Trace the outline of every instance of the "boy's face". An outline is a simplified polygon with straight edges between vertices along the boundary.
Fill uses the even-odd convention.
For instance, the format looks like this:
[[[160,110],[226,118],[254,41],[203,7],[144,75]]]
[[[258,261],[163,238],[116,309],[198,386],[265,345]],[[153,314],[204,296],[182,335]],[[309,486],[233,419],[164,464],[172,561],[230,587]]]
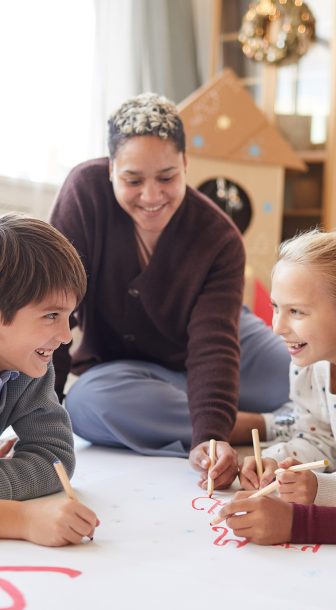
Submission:
[[[51,295],[47,297],[39,303],[31,303],[18,310],[11,324],[5,325],[0,321],[0,371],[7,370],[17,370],[29,376],[36,378],[43,376],[46,372],[48,364],[51,360],[54,351],[63,343],[68,343],[72,339],[69,324],[69,317],[76,306],[76,297],[71,294],[65,295],[60,293]]]

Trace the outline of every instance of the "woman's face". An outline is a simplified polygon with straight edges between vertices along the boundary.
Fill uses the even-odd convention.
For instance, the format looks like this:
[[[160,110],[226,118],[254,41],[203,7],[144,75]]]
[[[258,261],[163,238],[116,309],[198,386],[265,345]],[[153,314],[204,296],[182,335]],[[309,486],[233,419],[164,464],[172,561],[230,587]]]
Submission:
[[[186,161],[185,156],[182,152],[178,152],[174,143],[156,136],[134,136],[121,145],[117,152],[115,157],[110,163],[110,178],[113,184],[115,195],[118,202],[138,226],[141,230],[158,233],[163,230],[183,201],[186,189]]]

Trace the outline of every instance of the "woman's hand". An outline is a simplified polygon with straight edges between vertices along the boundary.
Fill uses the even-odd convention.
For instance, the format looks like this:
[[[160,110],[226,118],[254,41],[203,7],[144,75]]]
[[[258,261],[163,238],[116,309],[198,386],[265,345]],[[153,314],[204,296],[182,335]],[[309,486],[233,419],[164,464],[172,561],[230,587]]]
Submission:
[[[198,484],[202,489],[206,489],[207,485],[208,473],[214,480],[214,489],[224,489],[230,486],[236,477],[238,472],[238,459],[236,451],[226,441],[216,441],[216,459],[213,467],[209,469],[210,465],[209,450],[209,442],[207,441],[196,446],[190,453],[189,460],[193,468],[200,472],[200,478]]]
[[[212,525],[216,525],[225,519],[227,524],[233,531],[236,536],[245,538],[251,542],[262,545],[278,544],[290,542],[293,519],[293,509],[292,505],[278,498],[266,496],[255,498],[249,498],[250,492],[238,492],[233,498],[233,500],[224,506],[213,520]]]
[[[240,469],[240,474],[239,474],[241,486],[247,490],[254,490],[265,487],[274,480],[275,476],[274,472],[278,467],[277,461],[271,458],[262,458],[263,474],[259,483],[259,481],[256,470],[256,462],[254,456],[246,456]]]
[[[310,504],[314,503],[316,497],[318,486],[317,478],[314,472],[309,470],[299,472],[295,472],[287,470],[289,467],[295,465],[302,463],[292,458],[287,458],[287,459],[279,463],[279,467],[285,469],[286,471],[277,475],[277,479],[279,482],[279,494],[281,499],[289,503]]]
[[[31,500],[20,502],[20,533],[19,538],[27,540],[34,543],[46,546],[64,546],[70,544],[79,544],[83,537],[87,537],[92,538],[96,527],[100,524],[95,513],[87,507],[76,500],[49,497],[38,500]]]

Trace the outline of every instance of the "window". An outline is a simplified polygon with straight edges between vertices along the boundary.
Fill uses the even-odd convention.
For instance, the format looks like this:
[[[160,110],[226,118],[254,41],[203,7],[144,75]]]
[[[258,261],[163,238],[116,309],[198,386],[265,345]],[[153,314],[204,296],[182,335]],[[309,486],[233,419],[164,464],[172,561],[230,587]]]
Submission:
[[[61,183],[70,167],[88,157],[88,146],[94,46],[94,33],[95,23],[93,0],[59,0],[52,2],[45,0],[2,0],[0,4],[0,55],[2,59],[1,79],[0,146],[0,175],[47,183]]]

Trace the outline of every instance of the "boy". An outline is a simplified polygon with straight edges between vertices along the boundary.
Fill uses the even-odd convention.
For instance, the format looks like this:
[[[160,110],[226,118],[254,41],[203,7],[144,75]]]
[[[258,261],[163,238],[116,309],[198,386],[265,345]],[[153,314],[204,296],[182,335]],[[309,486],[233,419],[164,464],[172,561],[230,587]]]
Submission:
[[[75,462],[72,432],[67,413],[58,402],[54,389],[53,353],[61,344],[70,342],[69,317],[83,297],[86,287],[86,275],[79,257],[72,245],[55,229],[42,221],[13,214],[0,216],[0,434],[10,425],[18,437],[13,458],[0,460],[0,537],[25,538],[38,543],[56,545],[80,541],[82,535],[91,535],[97,520],[94,513],[79,503],[67,500],[42,502],[18,502],[57,492],[62,488],[52,463],[57,459],[63,463],[69,475],[73,473]]]

